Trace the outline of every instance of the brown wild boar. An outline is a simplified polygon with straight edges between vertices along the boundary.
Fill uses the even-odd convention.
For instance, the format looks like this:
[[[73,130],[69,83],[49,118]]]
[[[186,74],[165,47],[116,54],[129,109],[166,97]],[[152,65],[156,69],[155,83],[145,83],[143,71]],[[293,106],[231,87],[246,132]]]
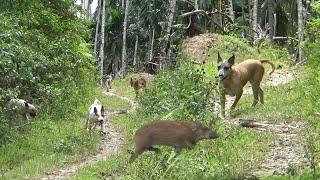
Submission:
[[[159,149],[152,147],[155,145],[165,145],[174,147],[175,151],[178,153],[183,148],[193,148],[199,140],[204,139],[213,139],[218,138],[218,134],[213,131],[209,128],[205,126],[198,122],[192,121],[194,122],[180,121],[168,121],[162,120],[164,121],[155,121],[148,123],[144,125],[136,131],[134,138],[136,144],[136,148],[133,154],[130,159],[130,163],[134,161],[140,153],[141,155],[145,150],[154,151],[159,151]]]

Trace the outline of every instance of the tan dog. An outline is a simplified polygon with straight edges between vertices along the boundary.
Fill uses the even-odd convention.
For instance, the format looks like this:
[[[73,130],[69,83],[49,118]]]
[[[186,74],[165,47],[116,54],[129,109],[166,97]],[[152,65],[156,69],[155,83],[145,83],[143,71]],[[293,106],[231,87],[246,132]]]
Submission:
[[[131,87],[133,87],[135,91],[136,95],[136,97],[138,97],[139,91],[139,89],[144,88],[146,88],[146,79],[142,76],[138,76],[136,77],[132,77],[130,81],[130,82]]]
[[[235,56],[234,55],[227,60],[223,61],[218,52],[218,76],[220,80],[221,96],[221,102],[222,116],[225,117],[225,99],[226,101],[225,95],[236,96],[235,100],[231,108],[232,110],[236,105],[241,97],[243,92],[243,87],[247,84],[248,80],[252,86],[253,94],[254,98],[252,106],[254,106],[258,103],[259,99],[262,104],[264,103],[264,97],[263,92],[260,86],[265,70],[262,64],[267,63],[272,66],[272,71],[268,74],[272,74],[275,69],[275,65],[268,60],[257,60],[249,59],[244,61],[237,65],[234,65]]]

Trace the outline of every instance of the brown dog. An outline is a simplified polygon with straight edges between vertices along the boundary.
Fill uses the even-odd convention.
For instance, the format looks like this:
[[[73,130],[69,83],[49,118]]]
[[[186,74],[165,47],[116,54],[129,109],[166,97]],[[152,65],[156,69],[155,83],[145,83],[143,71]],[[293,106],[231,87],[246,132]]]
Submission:
[[[132,87],[133,87],[135,91],[136,95],[136,97],[138,97],[139,89],[144,88],[146,88],[146,79],[142,76],[138,76],[136,77],[132,77],[130,81],[131,88]]]
[[[269,63],[272,67],[272,71],[268,74],[272,74],[275,69],[275,65],[268,60],[257,60],[249,59],[244,61],[237,65],[234,65],[235,56],[234,55],[227,60],[223,61],[218,52],[218,76],[220,80],[221,96],[221,102],[222,116],[225,117],[225,99],[226,101],[225,95],[236,96],[235,100],[231,108],[232,109],[235,107],[241,97],[243,92],[243,88],[249,80],[252,86],[253,94],[254,98],[252,106],[254,106],[258,103],[259,99],[262,104],[264,103],[264,98],[263,92],[260,86],[263,76],[265,71],[262,63]]]

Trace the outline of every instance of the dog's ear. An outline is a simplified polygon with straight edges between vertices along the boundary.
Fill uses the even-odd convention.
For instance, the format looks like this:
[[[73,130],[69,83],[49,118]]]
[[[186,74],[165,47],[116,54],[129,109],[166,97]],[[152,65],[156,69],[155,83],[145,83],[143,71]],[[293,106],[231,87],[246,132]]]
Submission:
[[[104,115],[104,106],[101,106],[101,114]]]
[[[229,65],[230,63],[231,67],[234,63],[235,57],[234,53],[233,56],[230,57],[227,62],[228,62]]]
[[[94,114],[97,115],[98,115],[97,109],[98,108],[94,107]]]
[[[24,102],[26,108],[28,108],[29,104],[26,102]]]
[[[221,57],[219,51],[218,53],[218,60],[217,61],[219,65],[222,61],[223,61]]]

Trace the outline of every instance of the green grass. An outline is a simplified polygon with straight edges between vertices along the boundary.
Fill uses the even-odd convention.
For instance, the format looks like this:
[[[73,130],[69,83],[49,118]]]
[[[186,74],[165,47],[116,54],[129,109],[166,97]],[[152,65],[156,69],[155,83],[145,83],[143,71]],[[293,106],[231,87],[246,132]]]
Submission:
[[[48,115],[43,115],[39,114],[35,121],[30,125],[26,126],[20,130],[20,136],[15,141],[0,148],[0,169],[6,172],[0,177],[4,179],[22,179],[26,177],[34,178],[58,167],[67,165],[84,159],[90,154],[92,154],[98,151],[100,141],[102,136],[98,133],[88,133],[84,128],[87,110],[93,100],[88,98],[88,102],[85,104],[79,105],[78,109],[79,113],[74,116],[67,119],[61,119],[58,117],[52,117]],[[99,89],[96,93],[96,97],[103,103],[108,111],[127,109],[131,107],[130,104],[116,97],[104,95]]]

